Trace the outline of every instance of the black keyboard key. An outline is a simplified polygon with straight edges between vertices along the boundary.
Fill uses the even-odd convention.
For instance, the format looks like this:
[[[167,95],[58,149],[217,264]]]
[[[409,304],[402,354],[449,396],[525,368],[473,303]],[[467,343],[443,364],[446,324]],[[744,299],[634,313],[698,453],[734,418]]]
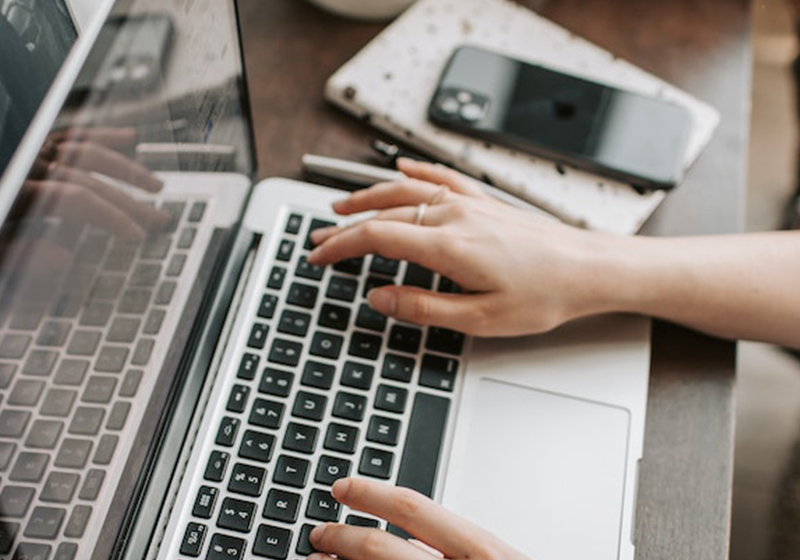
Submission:
[[[162,309],[152,309],[149,313],[142,329],[143,334],[148,335],[157,335],[159,332],[162,324],[167,313]]]
[[[204,214],[206,210],[206,202],[199,201],[192,204],[192,205],[187,218],[188,222],[193,223],[197,223],[202,221]]]
[[[25,446],[29,448],[42,449],[54,449],[56,446],[63,430],[64,426],[63,422],[50,420],[36,420],[33,424],[31,429],[25,441]]]
[[[125,365],[129,351],[127,348],[123,347],[104,346],[100,351],[95,363],[95,370],[99,372],[108,373],[118,373],[122,371]]]
[[[351,311],[347,308],[327,303],[322,305],[318,322],[320,326],[342,331],[347,330],[349,323]]]
[[[147,366],[155,344],[155,339],[143,338],[137,342],[135,349],[131,358],[131,365],[138,366]]]
[[[328,284],[328,288],[326,292],[326,296],[331,299],[348,302],[353,302],[356,297],[358,289],[358,282],[354,279],[338,276],[332,276]]]
[[[15,373],[17,369],[17,365],[6,363],[0,363],[0,389],[6,389],[10,385]]]
[[[118,245],[111,250],[107,256],[103,267],[105,271],[114,272],[126,273],[131,267],[136,255],[136,249],[134,245]],[[116,298],[116,294],[110,297],[110,299]]]
[[[366,280],[364,286],[362,295],[365,299],[369,292],[373,289],[385,286],[394,284],[393,280],[385,277],[369,276]]]
[[[18,334],[6,334],[0,341],[0,358],[7,359],[18,359],[22,358],[31,342],[32,338],[31,336]]]
[[[349,454],[354,454],[358,442],[359,434],[359,429],[353,426],[346,425],[335,423],[331,423],[328,427],[325,438],[324,444],[324,448],[333,451]]]
[[[367,405],[367,400],[364,396],[341,391],[335,396],[332,412],[332,416],[354,421],[359,422],[363,419],[365,410]]]
[[[310,235],[314,230],[322,228],[329,227],[336,225],[334,222],[324,220],[316,219],[312,219],[311,223],[309,227],[308,234],[303,247],[307,250],[312,250],[315,246]]]
[[[433,285],[434,273],[428,269],[414,263],[408,263],[407,269],[403,279],[403,285],[412,286],[427,289],[431,289]]]
[[[287,523],[293,523],[297,520],[301,503],[301,495],[274,488],[268,492],[263,512],[264,517],[270,519],[280,521]]]
[[[50,459],[49,455],[43,453],[25,452],[21,452],[17,457],[16,461],[9,477],[11,481],[26,482],[38,482],[42,480],[46,471]]]
[[[187,227],[182,230],[179,236],[177,243],[177,248],[183,250],[187,250],[191,248],[193,244],[197,234],[197,228]]]
[[[351,462],[347,460],[335,457],[323,455],[319,460],[317,470],[315,476],[315,482],[330,486],[337,480],[349,476],[351,468]]]
[[[16,309],[10,323],[11,328],[15,330],[27,330],[29,331],[36,330],[44,316],[45,312],[45,308],[40,305],[23,305]]]
[[[244,353],[237,372],[237,377],[241,379],[248,380],[254,379],[257,372],[260,359],[258,355],[250,353]]]
[[[381,349],[382,339],[378,336],[356,330],[352,335],[348,351],[349,355],[363,358],[373,360],[377,359]]]
[[[309,263],[305,256],[301,256],[295,270],[295,276],[303,278],[317,281],[321,280],[324,274],[324,267]]]
[[[156,234],[148,237],[142,246],[140,254],[142,259],[155,260],[163,260],[169,252],[172,240],[171,236],[162,234]]]
[[[401,424],[398,420],[381,416],[373,415],[370,420],[367,432],[367,440],[373,442],[394,446],[398,444]]]
[[[207,486],[201,486],[198,491],[192,510],[192,516],[203,519],[210,519],[213,514],[213,512],[219,492],[218,488]]]
[[[255,323],[251,329],[247,345],[252,348],[259,349],[263,349],[265,346],[269,330],[269,326],[262,323]]]
[[[251,502],[232,498],[225,498],[222,503],[219,515],[217,519],[217,526],[222,528],[245,533],[251,529],[256,508],[256,504]]]
[[[245,540],[238,538],[220,534],[214,534],[211,539],[207,555],[205,560],[242,560],[247,544]]]
[[[259,308],[257,313],[259,317],[266,319],[270,319],[274,316],[277,305],[278,300],[277,296],[269,294],[265,294],[262,298]]]
[[[0,514],[4,518],[21,518],[26,515],[36,493],[35,489],[30,487],[16,486],[4,486],[0,494]],[[45,492],[48,486],[45,486]],[[49,501],[43,498],[43,501]]]
[[[430,354],[424,354],[422,362],[419,383],[422,386],[451,392],[453,391],[458,370],[458,361],[454,359]]]
[[[59,503],[69,503],[72,499],[77,489],[80,482],[80,475],[73,473],[54,471],[49,474],[42,489],[39,499],[44,502]]]
[[[82,469],[86,464],[93,447],[93,441],[67,438],[62,441],[57,457],[56,455],[55,466],[63,468],[71,468]]]
[[[311,320],[311,315],[307,313],[286,309],[281,315],[278,327],[278,332],[304,337],[308,331]]]
[[[341,380],[341,384],[344,386],[366,390],[370,389],[374,373],[374,366],[348,361],[344,365]]]
[[[75,505],[73,509],[68,521],[64,529],[64,536],[71,538],[82,538],[91,517],[92,511],[92,507],[85,505]]]
[[[104,327],[110,319],[113,309],[112,303],[97,301],[90,301],[84,306],[79,325],[93,327]]]
[[[101,300],[107,301],[116,299],[121,292],[125,282],[124,276],[119,275],[101,274],[97,279],[89,295],[93,301]]]
[[[327,403],[327,397],[322,395],[305,391],[298,391],[292,411],[292,415],[297,417],[315,421],[320,421],[324,415]]]
[[[133,317],[116,317],[112,323],[106,336],[106,341],[114,343],[130,343],[134,341],[141,325],[141,320]]]
[[[333,269],[339,272],[359,276],[363,268],[364,258],[362,257],[358,257],[340,261],[333,266]]]
[[[280,242],[278,250],[276,256],[276,260],[286,262],[290,261],[294,250],[295,244],[292,240],[285,239]]]
[[[230,447],[234,444],[240,423],[239,418],[223,417],[218,428],[215,441],[216,444],[225,447]]]
[[[305,364],[301,381],[303,385],[325,390],[330,389],[334,380],[336,369],[334,365],[320,362],[312,360],[308,360]]]
[[[397,485],[411,488],[430,497],[433,493],[449,411],[450,401],[445,398],[424,393],[418,393],[414,400],[407,432],[405,448],[399,467]]]
[[[105,471],[98,469],[90,469],[87,473],[82,487],[79,493],[79,499],[92,501],[97,498],[105,478]]]
[[[342,336],[320,331],[313,334],[309,352],[313,355],[336,360],[339,357],[344,340]]]
[[[285,407],[283,403],[257,398],[255,400],[248,420],[250,424],[261,427],[272,429],[276,429],[280,427]]]
[[[0,520],[0,554],[8,554],[11,550],[16,540],[20,527],[20,525],[16,523],[10,523],[4,520]]]
[[[282,455],[278,458],[273,477],[273,481],[277,483],[298,488],[305,488],[307,480],[310,462],[306,460],[286,455]]]
[[[64,542],[59,544],[56,550],[55,555],[52,560],[75,560],[77,557],[78,545],[74,543]]]
[[[119,313],[141,315],[146,311],[150,302],[152,295],[152,290],[139,288],[129,288],[124,293],[118,307]]]
[[[184,536],[181,542],[180,550],[180,554],[192,557],[198,557],[201,553],[203,544],[207,533],[207,527],[202,524],[191,522],[187,526]]]
[[[393,354],[386,354],[384,361],[381,375],[384,378],[402,382],[409,382],[412,378],[416,362],[414,358]]]
[[[283,286],[286,275],[287,270],[285,268],[278,266],[274,266],[271,271],[267,283],[267,287],[276,290],[280,290]]]
[[[358,327],[378,332],[382,332],[386,329],[387,320],[386,316],[374,310],[367,303],[362,303],[359,307],[355,322]]]
[[[288,366],[296,366],[299,362],[302,350],[302,346],[300,343],[278,338],[274,338],[268,358],[270,362],[276,363]]]
[[[285,397],[289,395],[295,374],[289,372],[269,367],[265,367],[259,386],[259,392],[273,395],[281,397]]]
[[[31,418],[31,413],[26,411],[12,410],[2,410],[0,413],[0,437],[17,438],[21,437],[25,431]]]
[[[67,348],[67,354],[75,356],[93,356],[98,348],[102,337],[102,333],[98,331],[78,330],[73,335]]]
[[[266,476],[266,469],[259,467],[238,463],[234,465],[228,486],[228,491],[249,496],[256,497],[260,496],[262,492]]]
[[[56,508],[39,506],[34,508],[24,531],[25,537],[53,540],[59,535],[67,511],[61,508]]]
[[[319,290],[317,287],[297,282],[293,282],[290,286],[287,297],[287,303],[301,307],[311,309],[315,306]]]
[[[66,385],[75,386],[82,385],[84,378],[89,366],[89,362],[84,360],[72,359],[63,359],[57,368],[54,378],[54,383],[61,385]]]
[[[243,435],[242,441],[239,450],[240,457],[264,463],[271,461],[275,446],[275,437],[274,435],[252,430],[246,430]]]
[[[283,443],[283,448],[289,450],[307,454],[312,454],[315,449],[319,431],[316,427],[293,423],[288,423]]]
[[[96,465],[106,465],[110,464],[117,447],[118,441],[119,440],[118,436],[110,434],[104,434],[99,441],[93,459],[93,463]]]
[[[244,412],[247,405],[250,389],[246,386],[235,384],[232,388],[226,406],[227,411],[239,413]]]
[[[13,558],[13,560],[49,560],[50,555],[52,548],[50,545],[26,542],[21,542],[18,546]]]
[[[419,350],[422,337],[422,333],[420,329],[412,327],[408,327],[400,325],[393,325],[390,331],[388,343],[388,347],[392,349],[413,354],[416,354]]]
[[[57,351],[50,351],[37,349],[31,351],[28,356],[22,370],[24,374],[35,376],[48,376],[54,369],[58,356]]]
[[[253,546],[253,553],[257,556],[269,558],[276,560],[284,560],[287,558],[292,539],[292,532],[286,529],[263,524],[259,526]]]
[[[92,375],[90,376],[82,394],[81,401],[86,403],[108,404],[116,391],[117,379],[113,377],[107,376]]]
[[[161,283],[156,293],[154,303],[157,305],[165,306],[170,304],[177,288],[177,282],[170,280],[168,280]]]
[[[391,478],[394,455],[390,452],[373,448],[367,447],[363,450],[359,467],[359,473],[365,475],[385,480]]]
[[[16,450],[16,444],[12,442],[0,441],[0,473],[6,470],[10,464]]]
[[[185,254],[179,254],[181,253],[172,256],[166,270],[166,276],[171,277],[175,277],[180,276],[186,263],[187,257]]]
[[[333,497],[330,492],[319,489],[312,489],[306,510],[306,516],[312,519],[328,522],[335,522],[339,520],[340,512],[340,504]]]
[[[64,345],[71,329],[71,325],[65,322],[51,321],[47,321],[42,327],[36,340],[36,344],[40,346],[44,346],[59,347]]]
[[[300,214],[292,213],[287,220],[285,231],[286,233],[294,235],[298,234],[302,226],[303,218]]]
[[[131,369],[126,372],[119,390],[119,396],[124,397],[135,397],[143,375],[143,371],[139,369]]]
[[[129,281],[129,285],[136,287],[143,287],[150,288],[155,287],[161,274],[162,268],[160,264],[156,263],[145,263],[143,262],[136,265],[131,274]]]
[[[348,525],[360,527],[371,528],[380,528],[380,523],[378,520],[351,514],[346,517],[345,523]]]
[[[74,435],[94,435],[98,433],[102,425],[105,414],[105,409],[96,407],[87,407],[79,406],[76,410],[69,427],[68,432]]]
[[[376,409],[392,412],[401,413],[405,410],[405,407],[408,396],[408,391],[404,389],[383,384],[378,386],[374,405]]]
[[[215,482],[220,482],[224,479],[227,466],[230,456],[228,453],[217,451],[212,451],[209,458],[204,474],[204,479]]]
[[[314,553],[316,551],[311,544],[310,539],[310,534],[315,526],[308,524],[304,524],[301,528],[296,548],[296,552],[301,555],[307,556]]]
[[[182,201],[167,201],[162,204],[160,209],[169,215],[169,221],[164,228],[164,231],[173,232],[177,229],[186,206],[186,203]]]
[[[385,258],[378,255],[373,255],[370,267],[370,272],[389,276],[393,277],[397,275],[399,268],[399,261],[394,259]]]
[[[430,350],[458,356],[462,354],[465,342],[465,334],[451,330],[438,327],[429,327],[426,343],[426,348]]]

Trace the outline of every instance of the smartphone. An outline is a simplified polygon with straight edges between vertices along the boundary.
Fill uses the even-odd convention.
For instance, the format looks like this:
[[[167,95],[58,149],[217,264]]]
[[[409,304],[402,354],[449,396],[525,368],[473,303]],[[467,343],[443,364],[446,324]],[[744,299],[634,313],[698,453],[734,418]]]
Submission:
[[[441,77],[428,109],[428,118],[436,125],[491,142],[534,154],[647,189],[670,189],[679,182],[683,173],[686,153],[693,123],[691,114],[686,108],[664,100],[612,87],[518,60],[477,47],[463,45],[454,52]]]

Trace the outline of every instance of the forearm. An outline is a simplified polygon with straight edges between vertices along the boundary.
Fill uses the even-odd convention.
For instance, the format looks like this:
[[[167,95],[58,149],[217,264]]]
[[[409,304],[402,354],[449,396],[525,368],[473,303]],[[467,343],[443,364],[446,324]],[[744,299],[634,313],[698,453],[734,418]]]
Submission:
[[[598,307],[591,312],[616,311],[640,313],[676,322],[719,337],[765,341],[800,348],[800,232],[775,232],[771,233],[679,238],[616,238],[608,244],[606,252],[594,258],[595,264],[602,258],[606,260],[607,276],[599,280]]]

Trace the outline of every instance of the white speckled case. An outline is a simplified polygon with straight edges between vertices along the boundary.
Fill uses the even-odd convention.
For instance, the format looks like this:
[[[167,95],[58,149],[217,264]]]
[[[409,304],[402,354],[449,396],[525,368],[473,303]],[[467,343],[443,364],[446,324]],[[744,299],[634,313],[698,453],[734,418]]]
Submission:
[[[580,38],[529,10],[508,0],[420,0],[415,4],[329,79],[325,93],[329,100],[395,137],[464,171],[529,201],[567,222],[592,229],[635,234],[667,194],[663,190],[640,194],[630,186],[509,149],[495,146],[435,127],[427,119],[427,108],[445,64],[456,47],[463,44],[480,46],[518,58],[610,85],[664,98],[687,107],[693,116],[694,127],[684,163],[688,168],[710,140],[720,118],[714,109],[656,77]]]

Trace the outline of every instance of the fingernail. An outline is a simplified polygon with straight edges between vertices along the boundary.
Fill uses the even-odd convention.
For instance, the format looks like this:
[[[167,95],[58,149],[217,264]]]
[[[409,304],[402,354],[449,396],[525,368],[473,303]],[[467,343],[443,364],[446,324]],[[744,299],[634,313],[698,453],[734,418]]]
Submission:
[[[351,482],[349,478],[343,478],[338,480],[333,484],[332,489],[332,493],[335,498],[340,501],[345,497],[350,487]]]
[[[319,541],[322,537],[326,529],[326,524],[322,524],[315,527],[311,532],[309,536],[312,542]]]
[[[346,197],[348,198],[340,199],[332,203],[332,208],[336,211],[346,206],[347,202],[349,201],[350,197]]]
[[[400,165],[406,165],[411,164],[418,163],[418,161],[408,157],[398,157],[397,160],[397,164]]]
[[[313,242],[317,243],[321,240],[327,237],[330,233],[336,229],[336,226],[325,227],[316,229],[311,232],[311,238]]]
[[[392,290],[382,289],[373,289],[368,293],[367,297],[369,305],[375,310],[385,315],[395,316],[397,309],[397,299],[396,295]]]
[[[307,261],[311,264],[317,264],[318,258],[319,260],[320,251],[317,247],[317,249],[312,250],[307,257]]]

